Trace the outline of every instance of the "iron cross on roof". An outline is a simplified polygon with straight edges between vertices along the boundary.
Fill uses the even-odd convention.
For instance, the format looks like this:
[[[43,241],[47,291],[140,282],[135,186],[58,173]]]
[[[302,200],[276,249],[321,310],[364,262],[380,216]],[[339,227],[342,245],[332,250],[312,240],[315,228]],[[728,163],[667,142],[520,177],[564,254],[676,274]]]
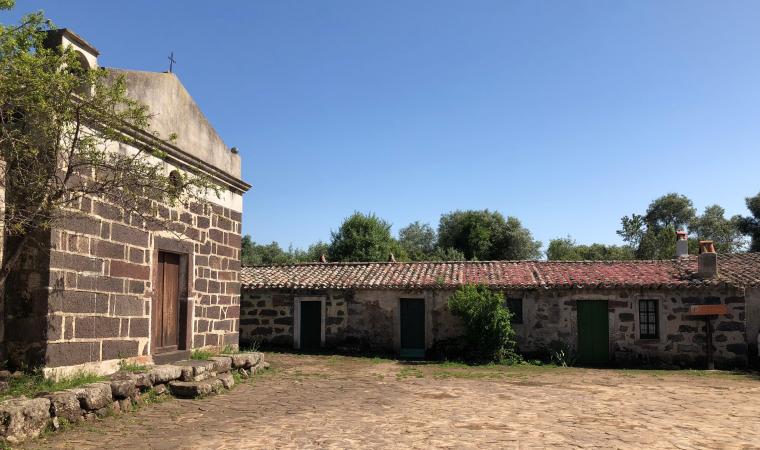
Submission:
[[[168,58],[170,62],[169,73],[172,73],[173,71],[173,64],[176,63],[176,62],[173,57],[173,50]]]

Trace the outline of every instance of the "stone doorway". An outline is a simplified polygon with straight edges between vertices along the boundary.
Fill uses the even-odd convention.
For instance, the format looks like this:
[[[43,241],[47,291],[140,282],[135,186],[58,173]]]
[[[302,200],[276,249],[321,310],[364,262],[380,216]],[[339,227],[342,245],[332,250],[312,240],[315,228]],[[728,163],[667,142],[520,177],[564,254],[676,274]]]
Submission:
[[[182,242],[156,237],[156,248],[153,254],[153,280],[154,286],[151,310],[151,352],[154,362],[160,364],[189,358],[192,345],[192,319],[193,309],[192,302],[188,295],[191,290],[193,268],[192,263],[192,246]]]
[[[180,322],[179,318],[180,272],[180,254],[161,251],[158,254],[157,266],[156,291],[152,310],[152,338],[154,346],[154,354],[171,352],[179,350],[179,328]]]

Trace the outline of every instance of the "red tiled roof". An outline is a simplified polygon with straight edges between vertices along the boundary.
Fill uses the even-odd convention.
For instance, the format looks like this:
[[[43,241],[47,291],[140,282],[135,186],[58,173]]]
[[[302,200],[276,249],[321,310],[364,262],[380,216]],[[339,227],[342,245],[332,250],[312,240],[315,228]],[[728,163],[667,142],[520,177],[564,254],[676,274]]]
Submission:
[[[310,263],[243,267],[241,277],[243,289],[286,288],[317,289],[326,288],[391,289],[450,288],[470,283],[483,284],[497,288],[520,289],[551,288],[612,288],[621,287],[654,288],[716,286],[722,285],[739,286],[760,286],[760,253],[718,255],[719,276],[704,280],[697,277],[697,256],[678,260],[642,261],[507,261],[338,263]]]

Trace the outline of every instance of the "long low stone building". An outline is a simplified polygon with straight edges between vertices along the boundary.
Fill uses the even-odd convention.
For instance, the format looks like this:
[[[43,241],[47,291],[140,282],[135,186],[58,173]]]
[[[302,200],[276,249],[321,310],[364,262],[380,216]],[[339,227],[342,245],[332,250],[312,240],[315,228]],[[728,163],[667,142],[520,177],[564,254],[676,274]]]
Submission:
[[[715,361],[718,366],[742,366],[755,359],[760,318],[760,253],[725,255],[705,254],[658,261],[600,261],[566,262],[543,261],[320,263],[243,267],[242,276],[240,342],[258,342],[297,348],[342,347],[395,352],[401,356],[422,357],[438,342],[463,335],[462,323],[448,311],[447,300],[458,287],[467,284],[483,284],[504,293],[506,304],[514,312],[513,323],[522,352],[540,352],[560,342],[576,353],[581,363],[590,364],[663,362],[685,366],[701,365],[706,359],[708,326],[700,305],[713,305],[711,327]]]

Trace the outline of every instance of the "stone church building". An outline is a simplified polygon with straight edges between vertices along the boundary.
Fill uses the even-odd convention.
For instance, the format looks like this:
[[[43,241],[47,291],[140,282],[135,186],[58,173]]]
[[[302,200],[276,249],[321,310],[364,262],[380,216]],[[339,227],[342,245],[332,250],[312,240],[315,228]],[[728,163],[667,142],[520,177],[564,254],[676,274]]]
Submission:
[[[80,370],[103,373],[114,371],[121,359],[135,359],[142,362],[161,362],[187,358],[192,348],[238,346],[242,196],[250,187],[241,178],[241,160],[235,149],[227,147],[175,74],[104,68],[112,74],[124,76],[130,97],[148,106],[153,118],[150,126],[162,136],[177,135],[177,141],[158,141],[131,131],[127,132],[164,152],[166,173],[191,168],[202,172],[221,188],[221,199],[214,195],[206,202],[173,208],[161,207],[160,216],[175,220],[178,225],[174,232],[153,229],[99,200],[86,198],[82,203],[83,215],[66,219],[50,231],[48,250],[27,258],[21,270],[9,277],[4,295],[2,331],[4,359],[43,368],[48,375],[58,375]],[[63,29],[49,34],[49,45],[73,46],[86,69],[98,68],[98,50],[69,30]],[[123,144],[114,143],[114,151],[131,151]]]

